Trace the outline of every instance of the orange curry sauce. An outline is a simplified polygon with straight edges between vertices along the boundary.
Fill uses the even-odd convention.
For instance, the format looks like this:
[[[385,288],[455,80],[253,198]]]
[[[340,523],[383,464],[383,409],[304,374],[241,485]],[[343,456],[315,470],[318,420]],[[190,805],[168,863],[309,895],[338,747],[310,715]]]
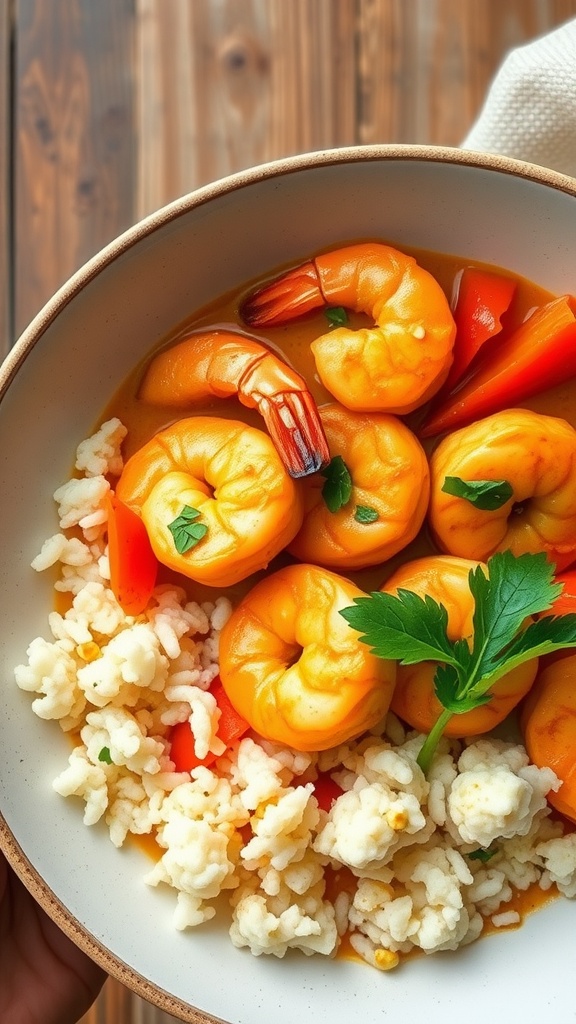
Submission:
[[[184,338],[190,331],[218,327],[225,329],[242,330],[270,346],[305,378],[311,392],[319,405],[334,400],[318,380],[310,347],[311,340],[328,330],[328,323],[322,310],[281,326],[267,328],[266,332],[247,330],[241,322],[238,311],[241,302],[261,281],[251,281],[241,290],[225,295],[215,302],[190,316],[161,341],[156,351]],[[115,394],[105,411],[104,419],[117,415],[129,430],[123,449],[125,460],[158,431],[182,416],[199,414],[240,419],[264,430],[263,423],[257,412],[245,408],[235,398],[215,399],[184,411],[168,407],[146,405],[137,398],[139,384],[152,355],[150,351]],[[345,572],[363,591],[377,590],[399,564],[427,554],[437,553],[424,526],[418,537],[399,554],[384,564],[357,571]],[[420,264],[434,275],[450,300],[456,285],[459,272],[464,266],[477,266],[492,270],[500,269],[459,258],[404,246],[396,246],[415,257]],[[563,418],[576,428],[576,381],[572,380],[516,405]],[[550,300],[554,296],[530,282],[502,270],[517,281],[517,289],[511,307],[502,319],[504,329],[508,330],[522,322],[533,308]],[[501,910],[517,910],[521,917],[546,904],[558,894],[555,887],[546,893],[535,885],[524,892],[519,892]],[[210,587],[196,584],[161,567],[160,582],[174,582],[186,588],[192,599],[201,601],[213,598],[214,592]],[[234,604],[253,586],[263,573],[257,573],[226,591]],[[332,872],[328,882],[329,895],[335,896],[340,887],[347,888],[346,871]],[[135,842],[156,860],[159,850],[153,837],[137,837]],[[360,959],[345,939],[338,953],[340,957]],[[280,554],[270,565],[267,572],[272,572],[291,560],[290,555]],[[368,320],[361,314],[349,313],[349,326],[364,326]],[[423,414],[422,409],[403,419],[415,429]],[[485,922],[484,934],[499,930],[489,920]],[[437,437],[423,444],[429,452],[437,442]],[[284,268],[275,268],[273,277]],[[394,246],[394,240],[382,240]],[[302,261],[310,257],[303,252]]]

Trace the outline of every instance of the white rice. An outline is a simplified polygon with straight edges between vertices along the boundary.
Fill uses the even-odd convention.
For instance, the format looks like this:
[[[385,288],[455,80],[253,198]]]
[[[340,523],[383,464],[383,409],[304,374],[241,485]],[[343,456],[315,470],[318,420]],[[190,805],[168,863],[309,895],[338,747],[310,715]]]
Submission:
[[[477,939],[487,918],[496,927],[517,926],[520,914],[508,906],[515,892],[535,885],[576,897],[576,838],[551,817],[545,795],[560,784],[553,772],[530,765],[523,747],[487,737],[468,742],[442,742],[427,780],[415,761],[422,739],[392,715],[361,739],[321,753],[302,754],[248,734],[227,751],[217,736],[219,711],[209,688],[218,671],[218,637],[232,609],[225,596],[202,604],[190,601],[182,588],[160,586],[142,616],[125,616],[110,590],[106,537],[107,478],[122,471],[121,444],[127,430],[114,418],[78,447],[76,468],[84,474],[56,490],[61,531],[47,540],[32,566],[39,572],[59,563],[61,575],[54,586],[72,596],[69,610],[48,615],[49,638],[35,637],[15,673],[17,685],[35,695],[31,706],[39,717],[58,720],[63,730],[81,737],[53,784],[59,795],[82,799],[86,825],[105,820],[112,842],[119,848],[129,835],[155,834],[160,856],[145,878],[150,885],[168,885],[175,893],[175,928],[197,927],[214,916],[216,899],[224,894],[230,904],[232,942],[257,954],[283,956],[290,947],[334,957],[345,932],[358,956],[379,970],[390,970],[413,948],[429,953],[456,948]],[[198,757],[217,754],[215,765],[177,774],[170,758],[170,730],[176,722],[190,721]],[[319,772],[330,773],[343,792],[328,812],[319,808],[313,789]],[[331,902],[326,893],[327,877],[343,869],[352,881]]]

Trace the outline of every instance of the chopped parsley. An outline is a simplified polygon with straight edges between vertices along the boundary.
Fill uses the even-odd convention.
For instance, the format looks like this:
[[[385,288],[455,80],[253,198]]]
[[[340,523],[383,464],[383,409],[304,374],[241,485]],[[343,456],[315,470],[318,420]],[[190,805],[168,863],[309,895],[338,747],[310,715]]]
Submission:
[[[349,320],[347,312],[344,307],[329,307],[324,310],[325,316],[331,327],[345,326]]]
[[[322,489],[322,496],[325,503],[331,513],[336,513],[347,504],[351,497],[353,488],[351,475],[341,455],[335,455],[330,462],[321,472],[326,479]]]
[[[379,515],[376,509],[370,506],[357,505],[354,514],[354,519],[358,522],[364,524],[373,523],[379,519]]]
[[[184,554],[197,545],[208,532],[208,526],[197,521],[201,514],[198,510],[186,504],[177,518],[168,524],[168,528],[172,534],[177,552],[180,554]]]
[[[480,510],[493,511],[503,507],[513,496],[513,488],[507,480],[478,480],[466,481],[454,476],[446,476],[441,490],[451,495],[463,498]]]
[[[482,863],[486,863],[498,852],[496,849],[484,848],[478,848],[467,855],[470,860],[476,860]]]

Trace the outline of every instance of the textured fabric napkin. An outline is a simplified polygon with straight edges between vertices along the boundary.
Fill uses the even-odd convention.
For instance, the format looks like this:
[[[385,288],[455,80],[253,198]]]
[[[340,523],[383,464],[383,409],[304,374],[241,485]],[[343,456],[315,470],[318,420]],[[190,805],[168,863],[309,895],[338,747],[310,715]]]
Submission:
[[[547,167],[576,177],[576,18],[548,34],[509,52],[491,85],[479,116],[466,138],[461,144],[462,148],[504,155]]]

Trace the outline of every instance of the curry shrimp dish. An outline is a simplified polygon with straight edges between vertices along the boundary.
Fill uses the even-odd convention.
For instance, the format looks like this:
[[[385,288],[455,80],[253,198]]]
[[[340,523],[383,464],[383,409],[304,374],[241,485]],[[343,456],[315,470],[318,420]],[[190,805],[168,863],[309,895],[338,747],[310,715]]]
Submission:
[[[197,930],[217,915],[237,948],[282,957],[289,951],[359,959],[385,972],[414,955],[454,950],[490,932],[520,927],[526,914],[553,899],[576,898],[576,365],[576,298],[551,294],[505,269],[371,239],[308,255],[190,314],[119,385],[89,439],[79,441],[69,481],[54,481],[58,522],[31,566],[55,577],[45,636],[33,638],[14,675],[39,718],[57,721],[68,738],[53,789],[83,806],[85,824],[105,831],[117,848],[130,841],[141,846],[144,882],[173,892],[175,929]]]

